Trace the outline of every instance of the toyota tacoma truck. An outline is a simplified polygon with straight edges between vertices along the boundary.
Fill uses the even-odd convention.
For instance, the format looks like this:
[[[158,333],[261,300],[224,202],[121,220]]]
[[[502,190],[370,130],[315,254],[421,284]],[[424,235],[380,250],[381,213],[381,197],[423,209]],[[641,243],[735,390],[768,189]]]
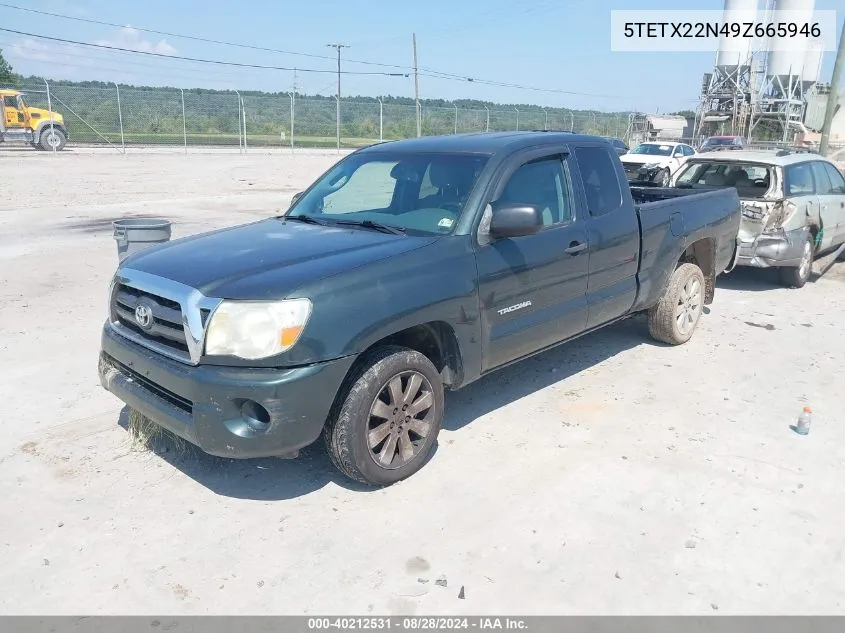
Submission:
[[[644,312],[653,338],[675,346],[690,339],[706,305],[713,301],[716,276],[734,259],[741,207],[734,188],[707,192],[651,187],[631,188],[612,145],[597,137],[544,132],[459,135],[405,140],[364,147],[338,162],[295,199],[284,215],[176,240],[138,252],[122,261],[112,281],[99,365],[101,385],[141,414],[213,455],[235,458],[291,456],[323,435],[333,463],[350,478],[373,485],[389,485],[419,470],[431,454],[445,415],[444,391],[463,387],[493,371],[624,318]]]

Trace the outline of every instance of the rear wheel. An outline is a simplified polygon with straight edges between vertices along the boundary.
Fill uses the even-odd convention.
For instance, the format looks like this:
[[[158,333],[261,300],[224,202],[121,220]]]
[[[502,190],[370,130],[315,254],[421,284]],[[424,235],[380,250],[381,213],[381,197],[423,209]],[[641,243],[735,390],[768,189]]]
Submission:
[[[49,127],[42,131],[39,141],[39,143],[44,150],[53,151],[59,151],[63,149],[66,143],[66,138],[63,132],[57,128],[49,128]]]
[[[351,380],[351,384],[342,402],[330,416],[324,434],[330,457],[337,468],[352,479],[372,485],[389,485],[412,475],[422,467],[433,450],[443,420],[444,406],[443,384],[438,371],[428,358],[417,351],[396,346],[388,346],[377,350],[365,360]]]
[[[814,256],[813,248],[814,244],[812,235],[808,234],[803,245],[802,258],[798,267],[783,267],[779,268],[779,273],[781,281],[787,287],[801,288],[806,284],[811,275]]]
[[[648,323],[650,334],[657,340],[673,345],[679,345],[689,340],[694,332],[703,310],[705,281],[703,273],[697,265],[689,263],[683,263],[672,274],[666,292],[658,304],[652,307],[648,313]]]

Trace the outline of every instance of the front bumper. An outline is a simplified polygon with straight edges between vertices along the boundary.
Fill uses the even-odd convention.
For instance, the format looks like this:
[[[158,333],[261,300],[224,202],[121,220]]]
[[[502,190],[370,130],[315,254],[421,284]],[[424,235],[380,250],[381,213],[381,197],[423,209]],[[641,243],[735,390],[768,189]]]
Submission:
[[[629,182],[650,182],[655,180],[660,172],[665,168],[657,167],[646,169],[642,165],[623,164],[626,177]]]
[[[158,424],[212,455],[234,458],[252,458],[290,454],[318,439],[336,395],[355,357],[347,357],[327,362],[289,369],[246,368],[206,365],[190,366],[164,357],[120,336],[107,323],[103,330],[99,369],[101,385],[127,404]],[[260,404],[269,415],[258,421],[249,402]]]
[[[737,265],[762,268],[775,267],[796,267],[800,265],[803,254],[804,244],[809,233],[809,227],[804,227],[792,231],[767,234],[763,233],[752,240],[740,240]]]

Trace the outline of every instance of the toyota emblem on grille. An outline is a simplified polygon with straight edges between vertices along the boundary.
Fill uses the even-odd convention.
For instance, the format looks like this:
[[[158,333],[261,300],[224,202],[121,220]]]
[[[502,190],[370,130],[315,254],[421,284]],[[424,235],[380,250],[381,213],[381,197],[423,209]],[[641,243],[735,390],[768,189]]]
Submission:
[[[135,309],[135,319],[139,326],[144,329],[149,329],[152,327],[153,323],[152,309],[148,305],[142,304],[138,304]]]

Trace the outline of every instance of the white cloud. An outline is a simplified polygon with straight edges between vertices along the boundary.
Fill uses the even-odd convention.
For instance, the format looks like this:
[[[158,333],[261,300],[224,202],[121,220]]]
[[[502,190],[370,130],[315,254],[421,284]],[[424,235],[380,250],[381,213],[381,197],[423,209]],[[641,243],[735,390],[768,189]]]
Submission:
[[[103,46],[109,46],[138,51],[170,55],[178,54],[178,50],[164,39],[154,41],[144,38],[141,32],[134,28],[128,25],[115,31],[109,38],[96,41],[95,44]]]
[[[12,42],[7,49],[8,58],[38,62],[51,62],[58,61],[60,52],[49,45],[30,38],[26,38]]]

